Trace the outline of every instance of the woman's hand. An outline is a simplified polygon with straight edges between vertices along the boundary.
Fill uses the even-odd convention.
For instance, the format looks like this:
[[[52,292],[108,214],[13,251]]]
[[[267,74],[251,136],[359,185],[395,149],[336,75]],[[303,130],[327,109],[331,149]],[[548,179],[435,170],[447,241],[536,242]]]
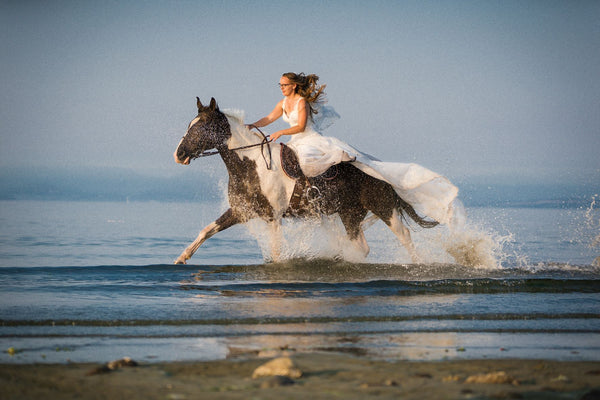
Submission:
[[[282,131],[278,131],[274,133],[273,132],[270,136],[270,139],[273,141],[275,141],[283,135],[283,133]]]

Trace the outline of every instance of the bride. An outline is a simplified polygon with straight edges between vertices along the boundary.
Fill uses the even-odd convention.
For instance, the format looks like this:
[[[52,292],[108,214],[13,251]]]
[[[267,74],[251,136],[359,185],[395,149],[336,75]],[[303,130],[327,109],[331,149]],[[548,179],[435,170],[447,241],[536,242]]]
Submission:
[[[454,201],[459,190],[446,178],[417,164],[383,162],[357,150],[342,141],[332,137],[322,136],[320,132],[340,116],[330,107],[324,105],[325,100],[324,85],[317,85],[319,77],[313,74],[308,75],[289,72],[282,75],[279,84],[284,98],[279,101],[271,113],[255,122],[247,127],[264,127],[282,117],[291,127],[271,134],[270,138],[274,141],[285,135],[291,136],[288,144],[297,154],[302,171],[308,178],[320,175],[333,165],[343,162],[349,162],[367,174],[391,184],[400,197],[421,213],[441,223],[448,224],[452,221]]]

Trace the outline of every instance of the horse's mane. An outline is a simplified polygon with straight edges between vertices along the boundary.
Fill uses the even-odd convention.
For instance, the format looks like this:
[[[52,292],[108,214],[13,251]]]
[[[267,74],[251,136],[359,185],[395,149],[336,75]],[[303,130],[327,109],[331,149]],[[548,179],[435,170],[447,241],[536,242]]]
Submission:
[[[245,113],[243,110],[235,109],[225,109],[222,111],[229,120],[234,120],[238,123],[243,125],[245,117]]]
[[[221,112],[227,117],[232,135],[228,142],[228,147],[231,148],[244,146],[256,143],[259,143],[262,137],[255,132],[250,131],[246,126],[244,122],[245,114],[243,110],[233,109],[226,109]]]

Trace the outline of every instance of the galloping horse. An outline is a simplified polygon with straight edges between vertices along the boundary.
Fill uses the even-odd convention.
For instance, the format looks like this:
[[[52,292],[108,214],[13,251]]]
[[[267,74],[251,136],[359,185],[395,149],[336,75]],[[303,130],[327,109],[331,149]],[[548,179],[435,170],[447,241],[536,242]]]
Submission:
[[[221,216],[202,230],[196,239],[177,259],[175,263],[185,263],[198,249],[202,243],[217,233],[232,226],[258,217],[267,222],[272,236],[272,260],[278,260],[281,240],[281,222],[283,217],[313,216],[338,214],[352,243],[366,256],[370,251],[361,226],[369,211],[384,222],[406,248],[415,263],[419,260],[409,232],[402,220],[407,215],[419,225],[425,228],[436,226],[438,222],[423,220],[410,205],[401,199],[390,184],[367,175],[349,163],[337,164],[334,177],[301,178],[308,182],[308,191],[303,191],[302,199],[292,207],[290,201],[295,192],[296,180],[286,175],[280,157],[274,156],[280,154],[282,144],[269,142],[264,135],[250,130],[245,126],[241,117],[233,112],[221,112],[214,98],[204,107],[197,97],[198,116],[190,122],[187,132],[180,142],[174,154],[175,162],[187,165],[192,159],[205,155],[218,153],[222,158],[229,174],[228,195],[230,208]],[[310,189],[321,194],[316,199],[308,200]]]

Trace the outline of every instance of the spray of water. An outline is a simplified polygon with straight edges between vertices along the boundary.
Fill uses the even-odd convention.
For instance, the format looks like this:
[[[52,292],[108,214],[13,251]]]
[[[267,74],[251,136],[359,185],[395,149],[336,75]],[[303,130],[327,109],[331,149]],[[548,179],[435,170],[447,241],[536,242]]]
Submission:
[[[429,264],[438,263],[456,264],[475,269],[498,269],[506,259],[505,249],[507,244],[514,242],[512,233],[501,235],[467,218],[467,214],[461,202],[457,198],[452,205],[453,217],[449,225],[436,227],[435,229],[419,231],[414,235],[416,245],[424,262]]]
[[[501,268],[501,264],[504,257],[503,249],[505,244],[513,240],[512,235],[500,236],[492,234],[474,226],[466,226],[460,230],[451,231],[447,239],[442,242],[446,251],[453,257],[456,263],[461,265],[475,268],[494,269]]]
[[[282,227],[283,242],[281,244],[280,260],[295,259],[335,259],[353,262],[365,262],[408,263],[410,259],[407,252],[383,223],[370,220],[362,226],[365,230],[373,226],[366,235],[372,252],[366,261],[364,255],[356,249],[347,237],[344,227],[337,216],[308,220],[285,220]],[[493,269],[500,268],[504,257],[503,249],[506,243],[514,241],[511,234],[502,236],[488,232],[467,221],[466,213],[460,202],[456,201],[454,205],[454,219],[449,227],[439,227],[429,230],[414,228],[413,236],[420,256],[425,264],[445,263],[450,264],[459,264],[463,266],[480,269]],[[265,260],[270,260],[274,239],[266,223],[259,220],[253,220],[246,224],[253,237],[257,240]]]
[[[589,247],[593,249],[597,248],[600,249],[600,214],[596,208],[595,210],[596,203],[600,196],[596,193],[592,198],[590,206],[586,209],[585,218],[584,222],[590,230],[592,232],[598,232],[592,239],[589,245]],[[600,255],[593,260],[592,265],[600,268]]]
[[[279,248],[279,261],[298,259],[342,259],[355,262],[364,261],[364,257],[352,253],[353,246],[347,238],[343,227],[337,217],[324,217],[317,219],[284,220],[281,229],[281,241]],[[255,218],[246,224],[252,236],[256,239],[265,260],[271,261],[271,255],[274,248],[276,239],[265,222]]]
[[[510,239],[509,237],[496,237],[481,229],[468,223],[465,208],[457,198],[452,204],[453,212],[453,217],[448,230],[448,234],[446,239],[441,239],[444,249],[454,258],[455,262],[461,265],[476,268],[484,268],[491,269],[500,267],[503,243]]]

